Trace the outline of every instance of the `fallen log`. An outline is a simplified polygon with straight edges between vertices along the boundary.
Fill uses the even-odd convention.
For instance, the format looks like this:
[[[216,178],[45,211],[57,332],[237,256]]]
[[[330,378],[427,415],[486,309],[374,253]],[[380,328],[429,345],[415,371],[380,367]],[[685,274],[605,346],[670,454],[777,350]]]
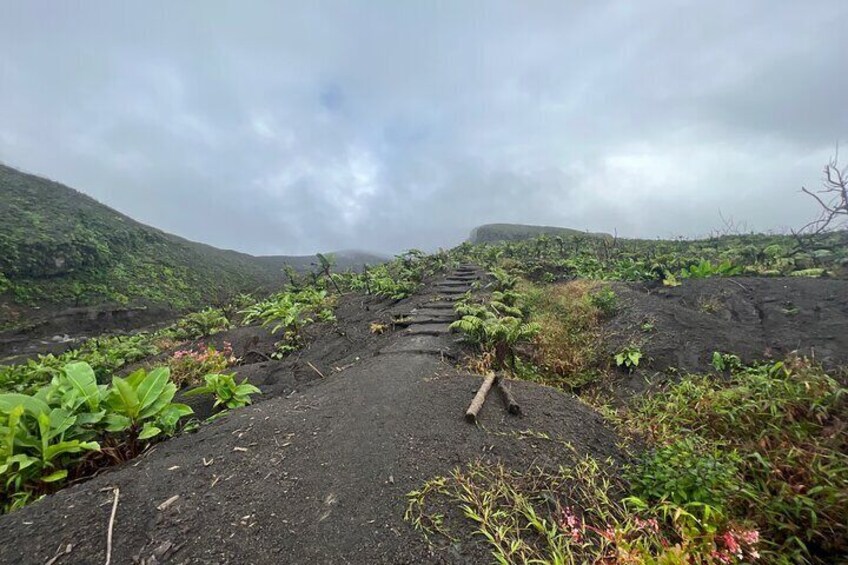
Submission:
[[[496,377],[494,373],[489,373],[484,380],[466,412],[465,418],[468,423],[477,423],[477,416],[485,401],[487,395]]]
[[[498,378],[495,383],[497,390],[507,412],[512,415],[520,415],[522,410],[512,394],[510,389],[508,388],[503,379]]]

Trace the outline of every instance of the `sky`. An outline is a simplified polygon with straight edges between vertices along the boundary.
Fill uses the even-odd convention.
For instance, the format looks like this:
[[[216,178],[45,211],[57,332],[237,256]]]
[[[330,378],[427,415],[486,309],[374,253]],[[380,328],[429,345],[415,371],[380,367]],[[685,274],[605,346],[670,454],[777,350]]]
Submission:
[[[304,254],[322,250],[359,249],[391,253],[414,247],[429,250],[459,244],[477,224],[499,222],[553,225],[645,238],[705,235],[730,223],[747,230],[778,231],[801,226],[817,214],[815,205],[799,188],[818,188],[822,170],[839,142],[848,142],[848,1],[533,1],[209,1],[84,2],[0,0],[0,162],[67,184],[143,222],[187,238],[255,254]]]

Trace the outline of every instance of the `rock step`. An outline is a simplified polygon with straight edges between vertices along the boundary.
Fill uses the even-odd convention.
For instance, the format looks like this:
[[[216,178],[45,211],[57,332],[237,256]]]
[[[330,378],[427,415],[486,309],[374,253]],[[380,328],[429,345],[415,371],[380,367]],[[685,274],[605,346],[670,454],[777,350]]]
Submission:
[[[417,353],[438,354],[449,355],[449,345],[443,337],[435,335],[419,335],[405,336],[388,346],[379,351],[380,354],[391,353]]]
[[[439,286],[460,287],[467,287],[469,288],[474,284],[470,281],[448,281],[438,281],[434,283],[434,286]]]
[[[456,287],[434,286],[433,290],[438,292],[450,294],[464,294],[472,289],[466,286]]]
[[[448,310],[453,311],[455,307],[455,303],[452,301],[432,301],[424,304],[420,309],[437,310]]]
[[[422,307],[413,310],[407,315],[414,316],[425,316],[445,318],[447,320],[452,320],[456,318],[455,310],[441,309],[437,308],[435,309]]]
[[[438,336],[449,335],[451,331],[448,323],[441,323],[437,324],[433,323],[434,324],[424,324],[411,326],[403,331],[402,335],[414,336],[419,335]]]
[[[400,320],[396,320],[392,323],[398,327],[406,327],[414,325],[435,324],[443,324],[455,321],[455,316],[448,317],[442,316],[434,316],[412,315]]]

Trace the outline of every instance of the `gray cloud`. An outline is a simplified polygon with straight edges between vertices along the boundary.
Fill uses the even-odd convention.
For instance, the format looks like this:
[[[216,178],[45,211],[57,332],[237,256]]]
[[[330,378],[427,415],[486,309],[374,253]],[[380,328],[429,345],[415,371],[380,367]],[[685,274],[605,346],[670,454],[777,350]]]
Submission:
[[[303,3],[155,2],[130,8],[124,3],[7,3],[0,21],[0,161],[67,183],[142,221],[189,238],[255,253],[305,253],[321,249],[360,248],[393,252],[409,247],[433,248],[458,243],[476,224],[498,221],[553,224],[645,237],[704,234],[720,224],[719,211],[760,230],[802,225],[816,210],[797,190],[802,185],[815,186],[835,143],[848,132],[848,112],[843,101],[848,88],[848,39],[839,25],[848,19],[848,3],[836,0],[812,2],[533,2],[315,2]]]

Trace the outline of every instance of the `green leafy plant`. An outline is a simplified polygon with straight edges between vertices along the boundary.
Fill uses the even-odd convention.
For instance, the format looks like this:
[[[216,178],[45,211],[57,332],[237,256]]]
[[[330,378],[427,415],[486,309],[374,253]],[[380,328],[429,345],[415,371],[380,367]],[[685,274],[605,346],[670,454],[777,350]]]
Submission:
[[[139,440],[148,440],[162,433],[173,433],[179,418],[193,414],[191,408],[183,404],[171,402],[176,392],[176,385],[169,381],[170,372],[168,368],[160,367],[147,372],[143,369],[139,369],[125,378],[114,376],[106,403],[108,411],[105,418],[106,430],[113,433],[124,432]]]
[[[531,340],[541,330],[538,324],[525,322],[521,316],[521,309],[499,301],[495,304],[480,305],[471,303],[469,297],[456,303],[455,310],[461,317],[450,325],[451,329],[461,331],[465,336],[466,341],[479,345],[483,350],[493,353],[495,369],[514,365],[516,345]],[[511,291],[500,292],[498,298],[517,304],[520,299],[520,295]],[[502,316],[502,312],[519,314],[519,316],[510,315]]]
[[[603,287],[605,288],[589,293],[589,302],[600,311],[603,316],[608,318],[614,316],[618,307],[618,298],[615,292],[610,287]]]
[[[727,370],[731,371],[735,371],[743,367],[741,360],[738,356],[726,353],[721,353],[717,351],[712,354],[711,364],[712,364],[716,371],[723,371]]]
[[[207,308],[201,311],[189,314],[178,321],[173,330],[174,337],[181,339],[196,339],[212,335],[227,330],[230,326],[230,322],[220,309]]]
[[[718,354],[731,378],[718,378],[708,375],[688,375],[661,394],[646,395],[624,416],[623,428],[643,432],[654,447],[642,462],[643,477],[631,476],[650,500],[692,500],[720,509],[727,520],[756,525],[764,541],[762,552],[768,562],[829,562],[829,556],[848,552],[848,527],[843,518],[848,512],[848,446],[844,433],[834,432],[834,423],[848,420],[847,390],[811,362],[793,357],[782,362],[741,366],[736,357]],[[702,529],[706,527],[705,517],[696,515]],[[687,443],[679,443],[684,435]]]
[[[212,394],[215,398],[214,407],[222,406],[228,409],[233,409],[245,406],[251,403],[251,395],[262,393],[257,387],[248,383],[246,379],[237,385],[233,374],[209,374],[204,377],[205,384],[186,393],[186,396],[191,396],[205,394]]]
[[[631,345],[614,355],[614,361],[618,367],[624,367],[630,371],[636,370],[644,356],[640,348],[634,345]]]
[[[171,373],[171,380],[180,388],[200,384],[204,375],[212,373],[218,373],[223,371],[238,360],[233,356],[232,347],[228,342],[224,342],[223,348],[219,351],[211,345],[205,347],[201,345],[194,349],[181,349],[174,352],[168,359],[168,365]]]

